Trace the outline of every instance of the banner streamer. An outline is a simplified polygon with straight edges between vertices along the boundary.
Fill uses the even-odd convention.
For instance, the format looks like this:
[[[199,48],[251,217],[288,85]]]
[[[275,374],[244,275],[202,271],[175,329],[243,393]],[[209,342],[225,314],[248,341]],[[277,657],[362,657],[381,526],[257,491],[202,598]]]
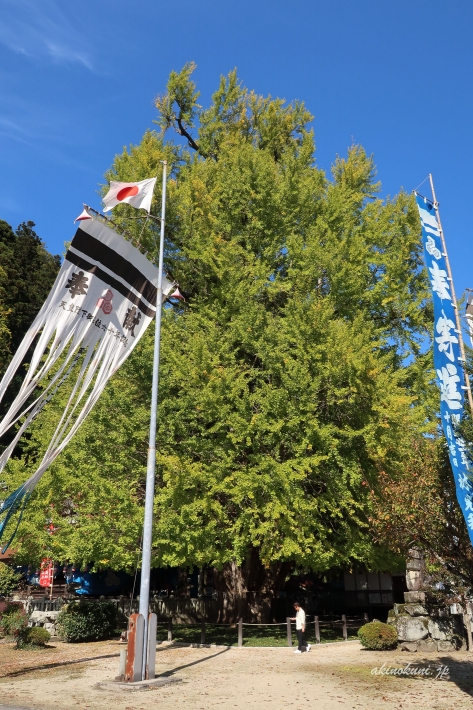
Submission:
[[[78,374],[62,416],[39,466],[29,479],[0,504],[0,540],[13,514],[19,513],[15,529],[7,547],[16,533],[26,501],[48,467],[70,441],[97,401],[107,382],[129,356],[156,313],[158,270],[130,243],[99,220],[91,219],[82,223],[75,234],[50,294],[23,340],[0,383],[0,401],[33,342],[37,339],[30,365],[19,392],[0,425],[0,437],[11,427],[24,418],[13,440],[0,457],[0,472],[4,469],[19,439],[68,377],[78,370]],[[175,285],[163,277],[163,299]],[[31,399],[40,382],[44,387],[32,403]]]
[[[428,199],[416,193],[416,199],[421,221],[425,260],[431,285],[434,308],[434,362],[440,394],[440,407],[443,429],[448,444],[450,460],[456,487],[456,494],[466,522],[471,541],[473,545],[473,507],[472,492],[470,480],[471,464],[467,454],[465,441],[458,432],[458,426],[463,415],[464,393],[466,389],[464,368],[460,352],[460,334],[455,325],[456,320],[451,288],[446,261],[446,255],[442,250],[442,242],[435,207]]]

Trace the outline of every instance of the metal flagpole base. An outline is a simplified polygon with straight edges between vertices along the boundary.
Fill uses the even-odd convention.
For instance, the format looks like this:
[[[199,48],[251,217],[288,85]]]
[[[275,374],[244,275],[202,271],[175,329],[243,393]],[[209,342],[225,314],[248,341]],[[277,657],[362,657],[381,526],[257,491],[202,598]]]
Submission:
[[[175,683],[179,683],[183,680],[173,677],[160,677],[147,680],[134,682],[110,681],[102,681],[97,683],[95,687],[105,690],[111,690],[115,692],[134,692],[144,690],[148,688],[163,686]]]
[[[127,654],[125,668],[125,681],[128,683],[142,680],[143,648],[144,646],[144,633],[145,627],[143,615],[135,613],[130,616],[129,620],[127,648]]]
[[[144,618],[142,614],[137,613],[130,615],[127,639],[126,659],[124,658],[123,649],[120,656],[120,668],[118,678],[128,683],[144,682],[155,678],[155,666],[157,634],[157,616],[153,613],[149,615],[147,627],[148,637],[146,658],[144,653],[145,643],[144,636],[146,625],[145,627]]]

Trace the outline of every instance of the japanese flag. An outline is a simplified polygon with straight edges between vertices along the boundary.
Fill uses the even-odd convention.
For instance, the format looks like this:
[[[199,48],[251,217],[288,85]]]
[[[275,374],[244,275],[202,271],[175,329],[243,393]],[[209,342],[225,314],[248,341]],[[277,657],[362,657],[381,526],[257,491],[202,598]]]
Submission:
[[[105,205],[104,212],[110,211],[115,206],[122,203],[126,203],[136,208],[140,208],[145,209],[149,214],[156,178],[156,177],[137,182],[123,182],[111,181],[109,192],[102,198]]]

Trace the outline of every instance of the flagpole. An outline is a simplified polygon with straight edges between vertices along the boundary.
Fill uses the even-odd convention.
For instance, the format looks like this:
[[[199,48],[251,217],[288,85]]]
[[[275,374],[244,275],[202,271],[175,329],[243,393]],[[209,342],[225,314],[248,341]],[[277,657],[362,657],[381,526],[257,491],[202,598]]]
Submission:
[[[158,276],[154,350],[149,441],[147,467],[144,520],[139,610],[144,618],[144,641],[142,671],[142,679],[145,679],[147,666],[149,598],[150,586],[152,535],[155,481],[157,416],[160,348],[161,317],[163,296],[162,279],[163,269],[166,191],[167,161],[163,160],[162,200]]]
[[[444,233],[442,228],[439,210],[435,192],[432,174],[429,174],[431,188],[433,199],[434,207],[436,211],[442,245],[442,249],[446,262],[448,276],[451,288],[452,302],[455,313],[456,323],[456,329],[458,334],[460,350],[463,366],[463,370],[470,409],[473,416],[473,400],[470,382],[468,374],[466,370],[466,362],[464,345],[460,317],[454,287],[453,279],[445,241]]]

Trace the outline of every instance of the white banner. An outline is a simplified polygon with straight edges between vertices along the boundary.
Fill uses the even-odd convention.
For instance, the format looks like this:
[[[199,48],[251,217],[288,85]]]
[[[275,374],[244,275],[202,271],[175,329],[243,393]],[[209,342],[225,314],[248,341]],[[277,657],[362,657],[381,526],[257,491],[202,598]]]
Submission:
[[[98,220],[92,219],[82,222],[73,239],[51,292],[25,337],[0,383],[0,401],[32,343],[38,337],[29,368],[18,394],[0,425],[0,436],[19,420],[26,417],[11,444],[0,457],[0,473],[5,466],[20,438],[34,419],[75,367],[80,369],[62,417],[39,467],[23,486],[8,497],[0,507],[0,513],[8,512],[0,528],[0,535],[10,517],[33,489],[44,472],[71,439],[98,399],[107,382],[131,353],[156,313],[158,270],[129,242]],[[38,384],[47,378],[49,382],[35,401],[26,407]],[[163,292],[166,297],[175,286],[163,276]]]

